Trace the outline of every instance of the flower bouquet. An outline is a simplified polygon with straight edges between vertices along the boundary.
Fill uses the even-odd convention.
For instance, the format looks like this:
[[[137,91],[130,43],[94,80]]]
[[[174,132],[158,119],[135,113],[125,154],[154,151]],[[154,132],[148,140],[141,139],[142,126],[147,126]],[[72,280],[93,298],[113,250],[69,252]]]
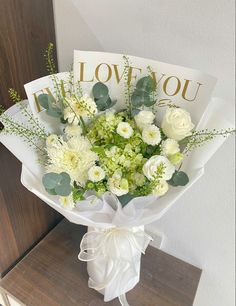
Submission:
[[[79,259],[87,262],[89,278],[89,286],[104,294],[104,301],[110,301],[118,296],[122,305],[129,305],[124,295],[138,283],[141,257],[152,238],[144,232],[144,226],[160,218],[168,209],[203,173],[204,165],[211,156],[223,142],[226,137],[234,132],[230,123],[220,115],[224,104],[220,99],[209,100],[215,82],[214,78],[189,69],[131,56],[127,57],[118,54],[74,51],[74,70],[67,73],[56,73],[52,55],[52,45],[50,44],[46,53],[47,62],[50,75],[34,81],[25,85],[28,101],[23,101],[13,89],[9,90],[12,100],[17,103],[6,111],[2,110],[0,119],[4,126],[0,136],[1,142],[23,163],[21,180],[24,186],[72,222],[88,226],[88,231],[82,239]]]

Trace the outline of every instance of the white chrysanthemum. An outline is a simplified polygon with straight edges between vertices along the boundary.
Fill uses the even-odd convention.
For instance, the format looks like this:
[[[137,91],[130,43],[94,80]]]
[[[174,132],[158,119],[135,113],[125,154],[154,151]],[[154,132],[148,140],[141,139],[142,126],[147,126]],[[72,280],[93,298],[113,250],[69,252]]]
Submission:
[[[125,122],[120,122],[117,127],[116,132],[121,136],[127,139],[131,137],[133,134],[133,129],[130,125],[129,123]]]
[[[47,148],[48,159],[48,163],[47,170],[50,172],[57,172],[55,173],[67,172],[70,176],[72,180],[83,186],[85,185],[88,178],[88,170],[94,165],[96,160],[98,159],[96,154],[90,150],[91,146],[87,138],[82,136],[78,137],[72,137],[66,142],[62,138],[58,144],[51,146]]]
[[[97,182],[103,180],[105,177],[105,172],[101,167],[97,166],[94,166],[90,168],[88,172],[88,176],[89,180],[93,182]]]
[[[158,184],[154,189],[152,193],[155,195],[160,196],[162,196],[168,191],[169,187],[168,183],[164,180],[161,180]]]
[[[59,201],[62,207],[68,210],[72,210],[73,209],[75,205],[74,203],[72,194],[66,197],[61,197],[60,196]]]
[[[96,113],[97,115],[97,108],[96,104],[93,99],[92,99],[86,94],[79,98],[75,96],[68,98],[66,98],[65,103],[67,107],[64,110],[64,119],[69,121],[68,122],[71,124],[78,125],[79,119],[79,117],[88,118],[93,117]]]
[[[143,168],[143,172],[146,177],[150,180],[154,180],[157,177],[158,171],[160,167],[164,168],[163,173],[161,178],[164,180],[168,180],[171,179],[172,176],[175,171],[175,168],[166,157],[159,155],[155,155],[148,159],[147,161],[144,165]]]
[[[65,129],[65,133],[66,135],[71,137],[76,136],[81,136],[82,132],[82,130],[81,126],[77,125],[67,125],[67,127]]]
[[[149,126],[145,126],[142,132],[142,138],[144,142],[150,145],[154,145],[152,146],[159,144],[161,140],[161,135],[160,131],[158,127],[154,125],[147,125]]]
[[[58,136],[54,134],[52,134],[48,136],[46,140],[46,145],[49,146],[47,147],[52,146],[59,143]]]
[[[120,171],[116,171],[110,179],[109,177],[108,184],[108,189],[114,194],[118,196],[121,196],[128,193],[129,191],[129,187],[127,179],[123,178],[122,179],[122,174]]]
[[[180,150],[178,142],[176,140],[168,138],[167,140],[166,138],[166,140],[162,142],[161,146],[162,154],[166,156],[171,155],[173,155],[179,152]]]
[[[144,130],[142,129],[147,125],[152,125],[155,118],[155,115],[150,111],[142,110],[144,111],[140,111],[135,117],[134,115],[134,119],[137,125],[140,130]]]

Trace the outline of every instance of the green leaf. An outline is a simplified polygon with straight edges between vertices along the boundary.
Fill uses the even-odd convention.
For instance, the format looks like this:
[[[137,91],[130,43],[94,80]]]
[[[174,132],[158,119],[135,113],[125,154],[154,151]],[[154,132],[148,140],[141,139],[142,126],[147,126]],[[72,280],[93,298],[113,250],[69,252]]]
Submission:
[[[47,189],[54,189],[58,184],[61,180],[61,176],[60,175],[56,173],[51,172],[46,174],[45,174],[42,179],[43,184],[46,190]]]
[[[147,76],[145,77],[144,77],[140,79],[139,80],[136,85],[136,87],[137,89],[145,91],[149,93],[155,90],[156,85],[154,80],[151,76]]]
[[[68,173],[64,172],[61,172],[60,174],[61,180],[62,180],[66,183],[70,183],[71,181],[71,179]]]
[[[137,107],[141,106],[146,103],[149,103],[150,101],[150,97],[148,93],[144,91],[139,90],[135,90],[132,95],[131,97],[131,101],[133,105],[133,106]]]
[[[133,108],[131,111],[131,116],[133,117],[137,115],[141,110],[137,108]]]
[[[53,195],[57,195],[57,194],[54,189],[50,189],[46,188],[45,189],[49,194]]]
[[[108,95],[108,87],[104,84],[100,82],[99,82],[95,84],[92,89],[93,96],[97,99],[99,99],[103,97],[107,97]]]
[[[106,103],[107,103],[107,109],[111,108],[112,107],[116,104],[117,100],[111,100],[111,99],[109,96],[108,99]]]
[[[175,172],[172,177],[168,182],[170,185],[177,187],[178,186],[185,186],[187,183],[188,185],[189,179],[186,173],[182,171],[175,171]]]
[[[72,190],[72,186],[69,184],[63,183],[61,183],[55,187],[55,191],[57,195],[62,196],[69,196]]]
[[[52,117],[59,118],[62,116],[62,113],[60,109],[58,108],[51,108],[47,109],[46,113],[50,116]]]
[[[118,197],[119,200],[122,205],[122,207],[123,207],[129,203],[133,198],[134,198],[136,197],[132,195],[128,193],[128,194],[123,195]]]
[[[155,104],[157,102],[154,100],[148,99],[150,100],[145,100],[144,105],[148,107],[149,107]],[[149,96],[149,98],[150,98],[150,97]]]
[[[95,102],[99,111],[104,111],[107,107],[107,102],[109,98],[108,96],[104,96],[106,97],[102,97],[98,99],[95,99]]]
[[[43,94],[45,93],[41,94],[37,97],[38,99],[39,104],[45,109],[48,109],[49,107],[50,100],[49,99],[49,95],[47,94]]]

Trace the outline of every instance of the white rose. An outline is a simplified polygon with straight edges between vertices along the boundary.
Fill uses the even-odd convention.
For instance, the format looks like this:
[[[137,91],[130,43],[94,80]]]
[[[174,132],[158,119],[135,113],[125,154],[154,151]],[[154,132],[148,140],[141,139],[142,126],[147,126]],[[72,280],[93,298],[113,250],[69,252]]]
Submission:
[[[154,125],[149,125],[145,126],[142,132],[142,138],[144,142],[150,145],[154,145],[152,146],[159,144],[161,140],[161,135],[160,131],[158,127]]]
[[[93,182],[97,182],[103,180],[105,177],[105,172],[101,167],[97,166],[94,166],[90,168],[88,172],[88,176],[89,180]]]
[[[66,197],[61,197],[60,196],[59,201],[62,207],[68,210],[72,210],[73,209],[75,205],[73,200],[73,196],[71,195],[70,195]]]
[[[166,157],[159,155],[154,155],[144,164],[143,168],[143,172],[146,177],[150,180],[152,180],[156,178],[158,170],[159,170],[160,166],[164,166],[164,170],[162,175],[162,179],[165,180],[169,180],[172,176],[175,170],[175,168]]]
[[[155,118],[155,115],[150,111],[142,110],[144,111],[140,111],[136,116],[134,116],[135,121],[137,125],[140,130],[144,130],[142,129],[147,125],[151,125],[153,122]]]
[[[167,140],[166,138],[166,140],[162,142],[161,146],[162,154],[166,156],[171,155],[173,155],[179,152],[180,150],[178,142],[176,140],[168,138]]]
[[[69,136],[80,136],[82,133],[82,128],[78,125],[68,125],[65,129],[65,133]]]
[[[161,180],[159,183],[154,189],[152,193],[155,195],[159,196],[163,196],[168,190],[169,188],[168,184],[165,180]]]
[[[161,127],[166,136],[173,139],[178,141],[182,139],[191,134],[191,130],[194,128],[194,124],[191,121],[191,117],[189,113],[185,110],[180,108],[169,108],[166,112],[163,119]]]
[[[129,188],[127,179],[123,178],[122,179],[122,174],[117,172],[118,173],[114,173],[112,177],[108,179],[108,189],[114,194],[118,196],[121,196],[128,193],[129,192]]]
[[[129,123],[125,122],[120,122],[117,127],[116,132],[121,136],[127,139],[131,137],[133,134],[133,130]]]

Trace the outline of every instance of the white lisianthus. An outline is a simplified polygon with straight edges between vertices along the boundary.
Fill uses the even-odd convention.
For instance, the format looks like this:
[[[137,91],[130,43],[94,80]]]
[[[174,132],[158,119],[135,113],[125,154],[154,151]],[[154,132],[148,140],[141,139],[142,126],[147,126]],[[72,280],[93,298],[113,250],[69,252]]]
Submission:
[[[46,140],[46,145],[49,146],[47,147],[52,146],[59,143],[58,136],[54,134],[52,134],[48,136]]]
[[[154,189],[152,192],[153,194],[158,196],[162,196],[168,191],[169,187],[168,183],[164,180],[161,180],[158,184]]]
[[[149,125],[145,126],[142,132],[142,138],[144,142],[150,145],[154,145],[152,146],[159,144],[161,140],[161,135],[160,131],[158,127],[154,125]]]
[[[101,167],[97,166],[94,166],[90,168],[88,172],[88,176],[89,180],[93,182],[97,182],[103,180],[105,177],[105,172]]]
[[[128,139],[129,138],[133,135],[133,129],[130,125],[129,123],[125,122],[120,122],[117,127],[116,132],[121,136],[124,138]]]
[[[153,124],[154,118],[155,120],[155,115],[150,111],[142,110],[144,111],[140,111],[135,117],[134,115],[134,119],[137,125],[140,130],[144,130],[143,129],[146,125],[150,125]]]
[[[191,135],[191,131],[194,127],[194,124],[192,123],[190,114],[185,110],[180,108],[169,108],[166,112],[165,114],[161,125],[162,129],[166,136],[170,138],[178,141],[181,140],[187,136]]]
[[[123,178],[122,177],[122,173],[118,171],[116,171],[110,179],[109,177],[108,184],[108,189],[114,194],[118,196],[121,196],[128,193],[129,191],[129,187],[127,179]]]
[[[67,106],[64,110],[64,119],[69,121],[68,122],[71,124],[78,125],[79,119],[79,117],[88,118],[92,117],[97,114],[98,110],[97,111],[97,106],[93,99],[92,99],[86,94],[81,97],[80,98],[75,96],[68,98],[65,99],[65,105]]]
[[[81,126],[77,125],[68,125],[65,129],[65,133],[66,135],[71,137],[76,136],[81,136],[82,132],[82,130]]]
[[[166,156],[173,155],[179,152],[180,150],[178,142],[176,140],[168,138],[167,140],[166,138],[166,140],[162,142],[161,146],[162,154]]]
[[[166,157],[159,155],[155,155],[148,159],[147,162],[144,164],[143,168],[143,172],[146,177],[150,180],[154,180],[157,176],[160,170],[164,171],[163,172],[161,178],[164,180],[170,180],[175,170],[175,168]]]
[[[73,199],[73,197],[71,193],[70,195],[65,197],[61,196],[59,199],[59,201],[62,207],[68,210],[72,210],[75,206]]]

